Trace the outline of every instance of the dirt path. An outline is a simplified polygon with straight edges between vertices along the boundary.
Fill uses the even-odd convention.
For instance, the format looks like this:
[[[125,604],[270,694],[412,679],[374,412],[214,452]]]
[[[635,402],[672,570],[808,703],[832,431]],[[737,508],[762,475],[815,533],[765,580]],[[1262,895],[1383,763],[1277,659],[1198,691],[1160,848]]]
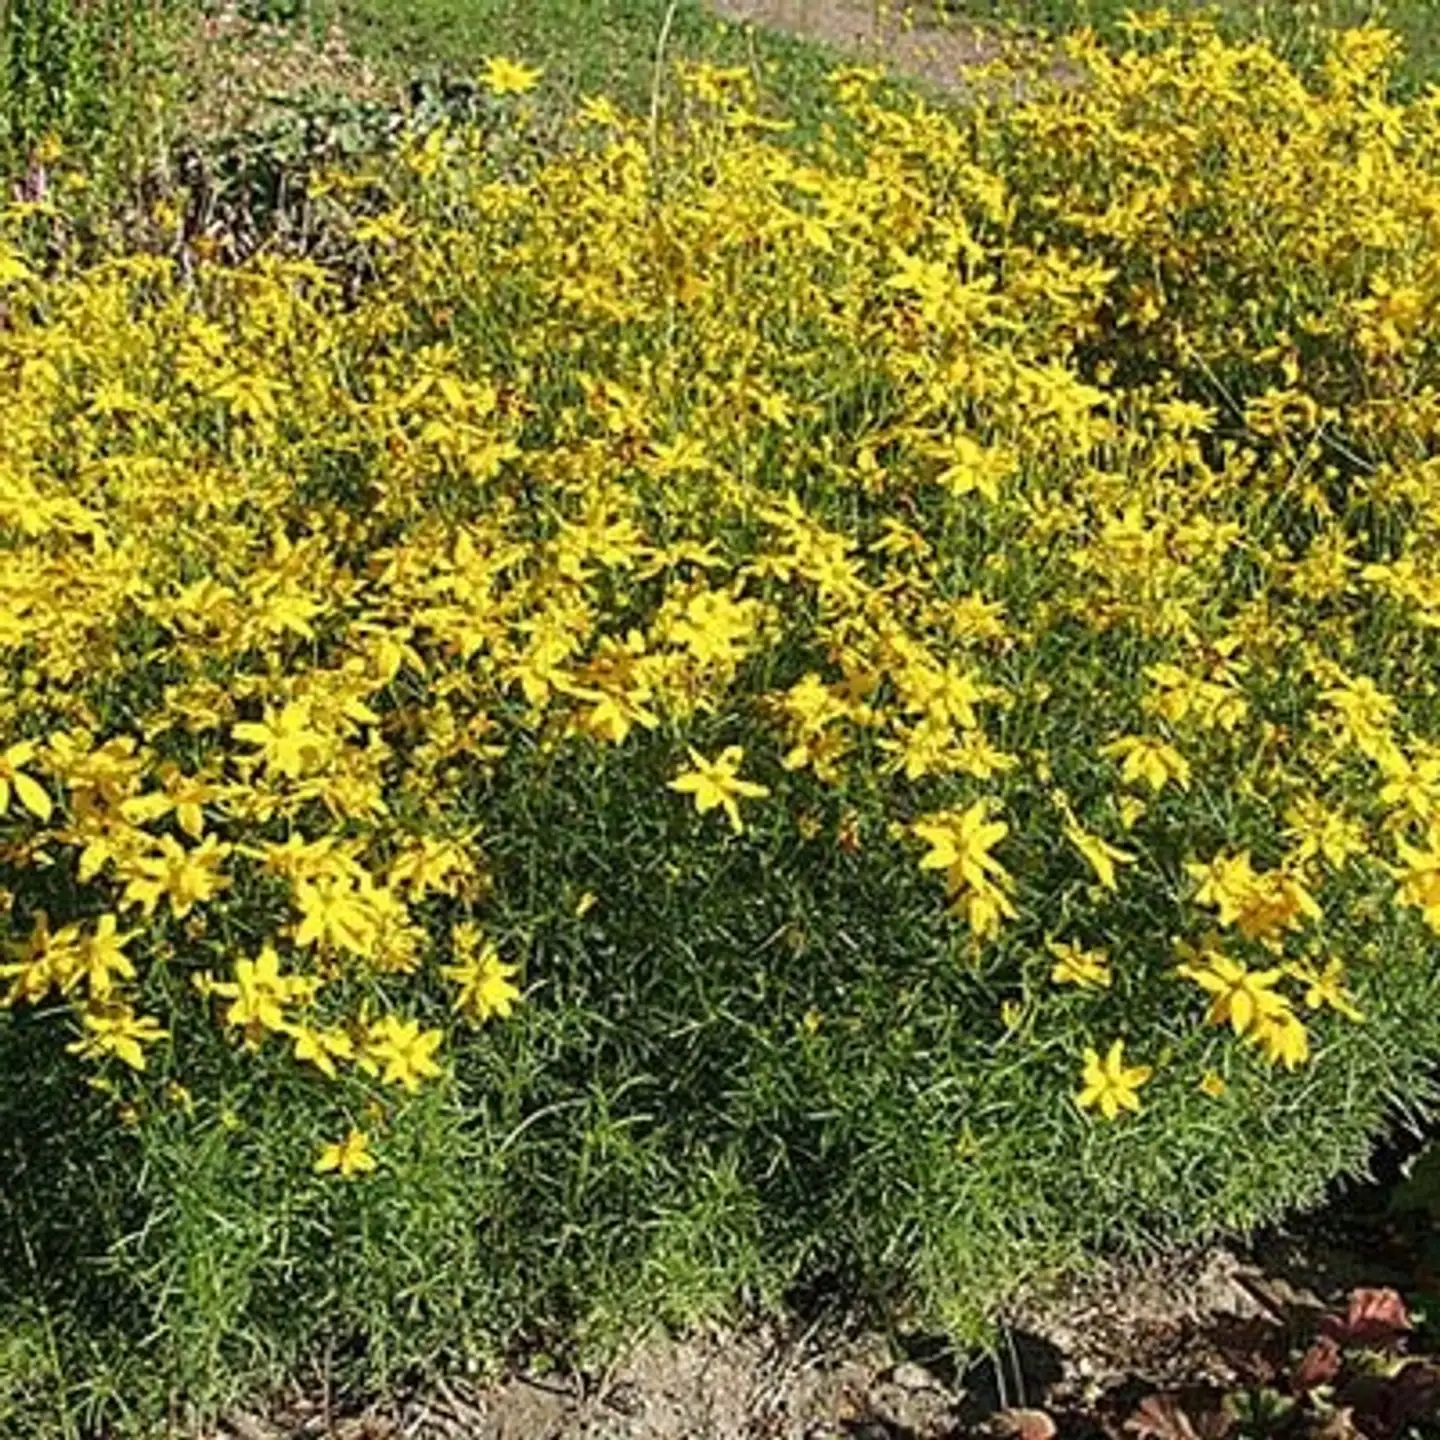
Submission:
[[[909,5],[909,19],[898,0],[837,0],[705,0],[709,8],[722,18],[740,24],[748,23],[823,44],[865,63],[884,62],[889,68],[942,90],[964,91],[967,73],[1008,53],[1016,54],[1016,45],[1001,38],[1000,32],[946,13],[931,0]],[[1070,69],[1058,59],[1048,67],[1050,75],[1062,80],[1071,77]],[[1023,42],[1024,53],[1035,59],[1035,42]]]

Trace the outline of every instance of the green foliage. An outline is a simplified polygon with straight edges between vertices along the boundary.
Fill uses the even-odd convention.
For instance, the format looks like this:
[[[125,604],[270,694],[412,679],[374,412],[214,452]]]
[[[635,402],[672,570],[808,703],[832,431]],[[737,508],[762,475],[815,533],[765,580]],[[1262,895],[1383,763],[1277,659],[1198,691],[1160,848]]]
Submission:
[[[77,149],[93,163],[101,154],[112,163],[133,162],[152,137],[164,75],[164,37],[179,0],[5,0],[0,5],[0,174],[11,175],[44,162],[45,151]],[[32,167],[30,186],[38,182]]]

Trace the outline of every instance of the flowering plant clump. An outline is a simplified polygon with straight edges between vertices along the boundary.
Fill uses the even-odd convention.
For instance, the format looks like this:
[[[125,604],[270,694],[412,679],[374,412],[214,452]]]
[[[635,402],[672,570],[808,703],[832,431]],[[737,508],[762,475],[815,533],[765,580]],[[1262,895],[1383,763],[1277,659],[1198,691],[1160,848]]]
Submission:
[[[23,247],[33,207],[6,212],[0,263],[0,877],[15,933],[0,962],[1,1041],[41,1068],[77,1062],[150,1145],[240,1147],[231,1096],[263,1081],[279,1097],[263,1171],[342,1207],[406,1203],[407,1123],[466,1140],[496,1273],[576,1254],[630,1300],[762,1283],[836,1252],[904,1280],[953,1327],[1095,1239],[1248,1222],[1319,1193],[1440,1055],[1439,401],[1435,323],[1440,292],[1440,97],[1390,102],[1383,31],[1344,32],[1310,88],[1266,48],[1155,20],[1121,61],[1078,38],[1087,84],[945,110],[881,104],[871,71],[836,71],[836,121],[804,150],[758,109],[749,72],[687,67],[684,111],[658,130],[588,100],[567,151],[502,180],[464,129],[414,135],[396,166],[317,179],[368,278],[352,287],[318,264],[269,253],[236,267],[128,253],[42,275]],[[474,1230],[464,1192],[435,1177],[426,1222]],[[522,93],[540,76],[496,60],[489,84]]]

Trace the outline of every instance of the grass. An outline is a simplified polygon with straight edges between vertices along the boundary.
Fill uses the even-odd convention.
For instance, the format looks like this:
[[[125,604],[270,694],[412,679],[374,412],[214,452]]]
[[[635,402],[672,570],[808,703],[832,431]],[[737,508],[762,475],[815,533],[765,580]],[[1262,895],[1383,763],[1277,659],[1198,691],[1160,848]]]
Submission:
[[[438,66],[469,74],[487,54],[506,54],[546,67],[546,101],[567,114],[582,96],[605,93],[636,113],[648,112],[655,82],[655,62],[663,31],[666,59],[688,58],[751,69],[769,94],[784,96],[786,116],[796,121],[801,133],[809,133],[833,104],[823,78],[837,58],[822,48],[783,35],[723,24],[697,0],[683,0],[675,6],[667,31],[664,0],[439,0],[419,6],[402,0],[340,0],[325,16],[338,14],[356,51],[375,62],[409,74]]]

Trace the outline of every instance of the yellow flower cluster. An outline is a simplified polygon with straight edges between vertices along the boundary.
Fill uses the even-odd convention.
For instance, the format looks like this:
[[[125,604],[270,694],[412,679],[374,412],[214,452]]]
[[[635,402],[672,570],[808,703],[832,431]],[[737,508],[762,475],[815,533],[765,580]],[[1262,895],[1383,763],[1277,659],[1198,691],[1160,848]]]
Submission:
[[[1103,1007],[1144,956],[1095,946],[1119,905],[1142,895],[1192,938],[1175,996],[1287,1067],[1311,1051],[1296,1000],[1356,1020],[1333,908],[1366,888],[1440,932],[1440,735],[1435,724],[1440,508],[1433,318],[1440,310],[1440,101],[1389,102],[1378,31],[1339,35],[1318,91],[1261,46],[1231,48],[1198,24],[1119,63],[1079,39],[1088,85],[946,112],[881,105],[867,71],[836,72],[846,122],[805,153],[770,135],[745,72],[690,70],[684,119],[661,147],[604,101],[576,114],[574,147],[519,180],[494,176],[474,135],[416,137],[398,170],[316,184],[374,278],[351,295],[316,263],[265,255],[235,270],[132,253],[43,279],[20,258],[25,206],[0,227],[0,804],[3,877],[31,931],[0,963],[5,1006],[69,1002],[82,1054],[139,1068],[167,1032],[142,1009],[162,970],[188,967],[215,1022],[248,1048],[281,1043],[324,1077],[349,1069],[408,1090],[439,1073],[443,1033],[418,1018],[428,982],[473,1024],[510,1015],[519,971],[485,932],[486,844],[462,800],[516,752],[668,746],[670,776],[653,803],[725,816],[714,843],[764,843],[792,823],[781,793],[871,797],[891,822],[891,862],[937,871],[966,936],[985,946],[1019,933],[1071,1002]],[[1090,1050],[1080,1102],[1114,1116],[1150,1073]],[[323,1155],[323,1168],[358,1174],[370,1160],[359,1132]],[[534,73],[496,60],[486,82],[500,95],[528,89]],[[416,1013],[372,1015],[374,997],[410,993]]]

